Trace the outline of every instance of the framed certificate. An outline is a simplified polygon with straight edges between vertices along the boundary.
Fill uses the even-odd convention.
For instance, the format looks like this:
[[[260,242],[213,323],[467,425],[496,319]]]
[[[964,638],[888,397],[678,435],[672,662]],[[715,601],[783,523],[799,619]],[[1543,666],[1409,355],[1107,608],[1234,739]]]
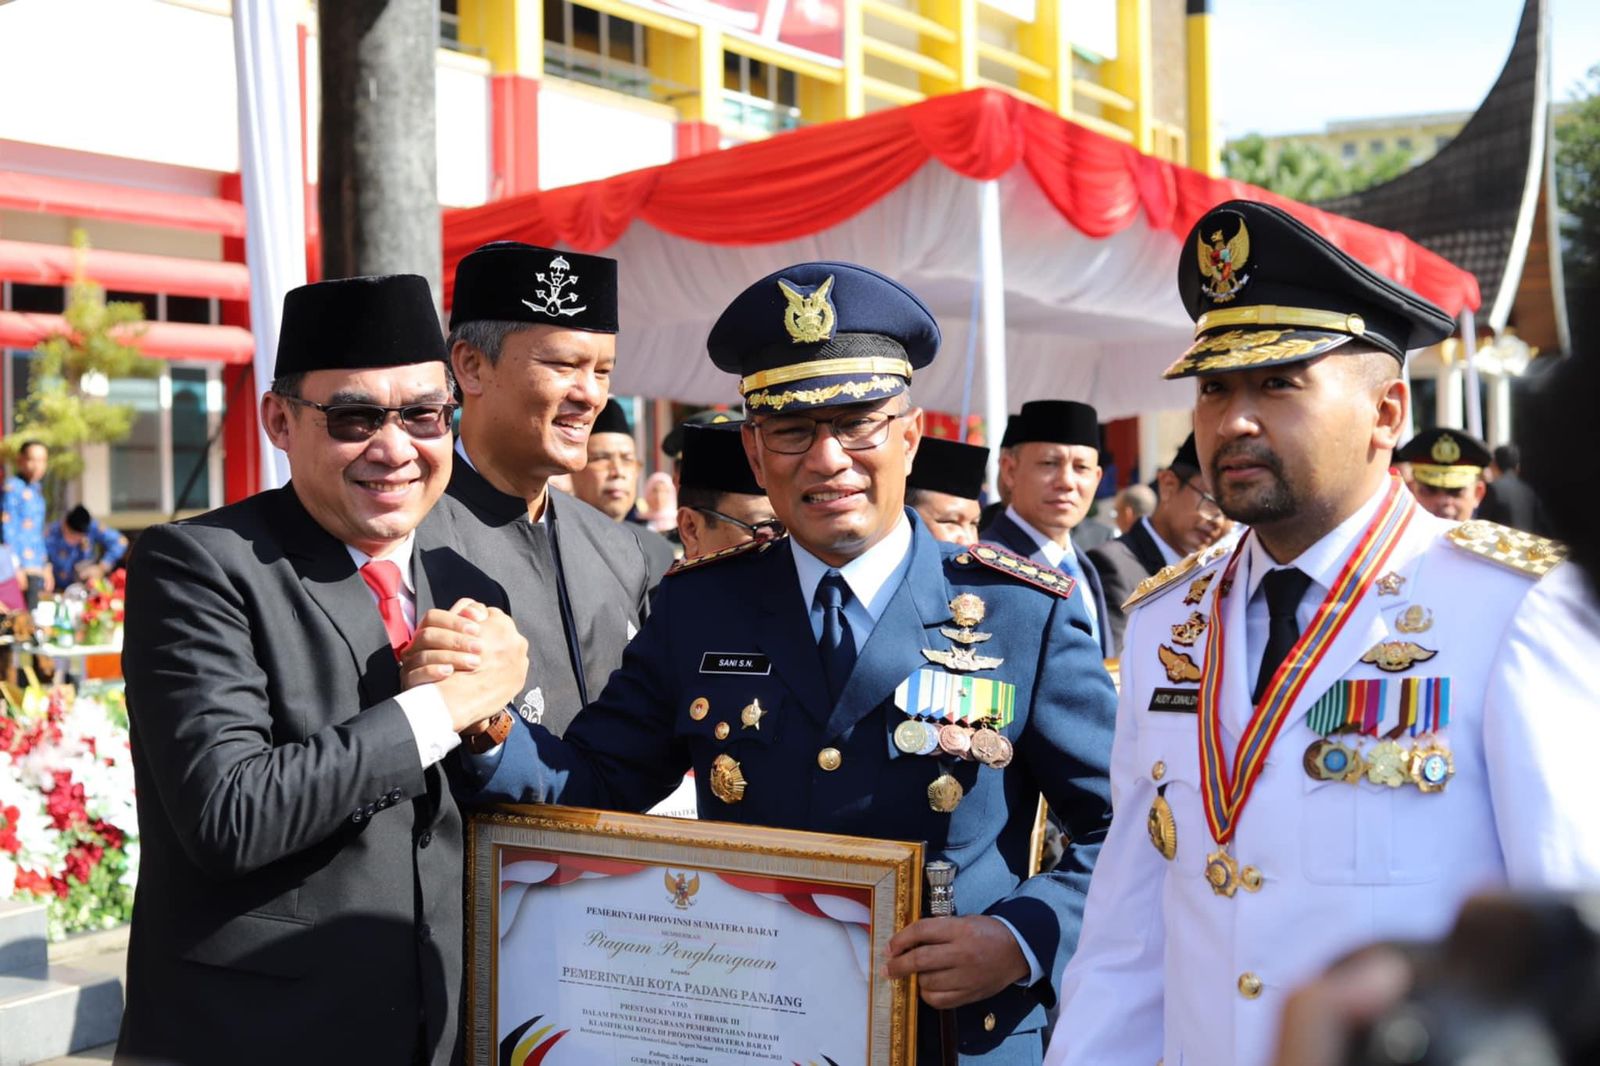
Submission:
[[[716,1066],[764,1062],[911,1066],[915,1057],[915,981],[889,982],[882,973],[890,936],[920,915],[923,847],[917,844],[553,806],[504,807],[471,818],[468,830],[468,1062],[476,1066],[564,1066],[595,1063]]]

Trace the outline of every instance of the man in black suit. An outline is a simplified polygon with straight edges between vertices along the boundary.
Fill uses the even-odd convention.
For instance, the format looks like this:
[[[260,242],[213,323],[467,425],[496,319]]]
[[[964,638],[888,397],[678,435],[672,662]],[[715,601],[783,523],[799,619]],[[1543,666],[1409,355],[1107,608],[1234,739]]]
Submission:
[[[635,507],[638,497],[640,464],[636,450],[631,421],[621,403],[613,397],[607,401],[591,428],[585,466],[571,475],[574,496],[605,514],[617,523],[626,522],[639,540],[648,560],[652,588],[676,559],[676,550],[669,540],[644,524]]]
[[[1086,553],[1101,578],[1115,651],[1120,655],[1126,619],[1121,606],[1143,579],[1214,543],[1232,527],[1203,484],[1192,432],[1179,448],[1170,466],[1157,474],[1157,503],[1152,513],[1135,521],[1124,535]]]
[[[1012,486],[1009,507],[980,533],[983,539],[1074,577],[1085,593],[1083,600],[1093,632],[1106,659],[1115,655],[1100,576],[1086,554],[1073,542],[1071,534],[1091,510],[1102,474],[1099,459],[1100,430],[1094,407],[1074,401],[1044,400],[1025,403],[1008,433],[1013,442],[1001,454],[1001,477]]]
[[[287,295],[273,386],[261,401],[261,425],[288,457],[292,483],[187,522],[153,527],[140,537],[128,567],[125,670],[143,858],[130,931],[127,1000],[118,1050],[120,1062],[448,1065],[459,1060],[463,868],[462,822],[445,771],[455,769],[459,732],[496,719],[502,739],[512,725],[504,707],[524,679],[526,644],[505,614],[465,599],[489,588],[451,543],[448,523],[428,516],[449,475],[452,401],[437,318],[425,279],[402,276],[322,282]],[[402,691],[397,656],[420,617],[444,603],[475,622],[481,668]]]
[[[580,471],[587,461],[590,432],[607,402],[618,326],[616,260],[499,241],[472,251],[457,267],[448,348],[463,403],[455,466],[445,498],[468,556],[505,589],[517,625],[536,653],[516,708],[523,719],[561,733],[582,706],[597,696],[647,614],[653,573],[635,529],[546,484],[552,476]]]
[[[1520,475],[1520,452],[1515,444],[1505,444],[1493,449],[1493,467],[1495,475],[1475,513],[1476,517],[1543,536],[1550,536],[1552,531],[1539,497]]]

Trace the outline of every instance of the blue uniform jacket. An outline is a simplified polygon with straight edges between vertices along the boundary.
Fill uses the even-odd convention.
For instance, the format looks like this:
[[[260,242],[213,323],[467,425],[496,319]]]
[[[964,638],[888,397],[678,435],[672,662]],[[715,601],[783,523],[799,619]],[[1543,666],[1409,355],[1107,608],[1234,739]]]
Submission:
[[[911,565],[862,649],[837,706],[828,705],[821,662],[787,540],[667,576],[647,621],[598,699],[576,717],[561,740],[527,722],[514,729],[479,800],[539,801],[642,812],[667,795],[693,767],[701,818],[927,843],[927,857],[956,863],[955,902],[957,914],[993,914],[1009,921],[1032,950],[1045,976],[1031,988],[1016,986],[958,1011],[963,1059],[990,1063],[1039,1062],[1046,1009],[1076,942],[1092,867],[1110,821],[1108,769],[1116,697],[1077,600],[1037,588],[934,539],[914,518]],[[1005,661],[980,675],[1016,685],[1015,720],[1003,730],[1015,747],[1015,760],[1004,770],[948,757],[905,755],[893,746],[892,729],[905,718],[892,701],[898,683],[929,663],[920,649],[952,646],[939,627],[953,625],[949,601],[964,591],[980,595],[988,611],[978,629],[993,634],[980,651]],[[1030,837],[1041,792],[1067,828],[1072,841],[1056,871],[1028,878]],[[724,803],[709,790],[711,761],[723,752],[739,760],[747,786],[741,803]],[[952,814],[933,812],[926,791],[943,766],[959,780],[967,793]],[[707,673],[711,653],[744,653],[771,673]],[[920,1061],[936,1061],[938,1023],[926,1009],[919,1023]],[[768,712],[758,729],[741,728],[740,711],[755,697]],[[817,756],[828,747],[842,755],[836,770],[823,769]],[[690,715],[691,704],[702,697],[710,703],[703,718]],[[731,727],[725,740],[715,739],[719,722]]]
[[[1074,539],[1071,546],[1088,587],[1081,590],[1085,596],[1091,597],[1096,606],[1096,617],[1100,620],[1099,631],[1101,656],[1108,659],[1119,654],[1111,628],[1100,575],[1094,563]],[[1031,557],[1038,549],[1038,544],[1003,511],[979,534],[985,543],[992,543],[1024,557]]]

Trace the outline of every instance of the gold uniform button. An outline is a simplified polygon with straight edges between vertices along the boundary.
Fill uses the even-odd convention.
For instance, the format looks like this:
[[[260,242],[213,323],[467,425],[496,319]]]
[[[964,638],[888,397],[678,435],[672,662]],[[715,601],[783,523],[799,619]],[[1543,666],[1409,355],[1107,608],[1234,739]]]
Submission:
[[[1166,766],[1165,762],[1161,760],[1157,760],[1152,767],[1151,772],[1152,781],[1160,781],[1166,776]]]
[[[835,771],[842,763],[842,756],[838,749],[830,747],[820,750],[817,759],[818,765],[825,771]]]
[[[1239,993],[1246,999],[1253,1000],[1260,996],[1263,986],[1261,979],[1256,975],[1250,972],[1245,972],[1238,977],[1237,985]]]
[[[718,722],[714,728],[714,735],[717,740],[724,740],[729,736],[730,730],[730,725],[726,722]]]
[[[1241,872],[1241,883],[1248,891],[1255,892],[1260,890],[1264,880],[1263,876],[1258,868],[1251,866],[1245,866]]]
[[[985,1031],[991,1032],[995,1029],[996,1023],[996,1019],[994,1013],[987,1013],[983,1020],[983,1027]]]
[[[698,697],[691,704],[689,710],[690,717],[696,721],[704,719],[707,715],[709,711],[709,701],[703,697]]]

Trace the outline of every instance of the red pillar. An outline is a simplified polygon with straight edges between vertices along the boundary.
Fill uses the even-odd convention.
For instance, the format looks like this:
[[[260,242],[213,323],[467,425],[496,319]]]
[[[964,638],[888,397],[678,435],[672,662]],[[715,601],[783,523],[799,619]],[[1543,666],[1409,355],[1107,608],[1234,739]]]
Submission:
[[[492,200],[498,200],[538,190],[538,80],[515,74],[496,74],[491,79]]]
[[[222,376],[224,403],[222,445],[224,453],[224,500],[228,503],[237,502],[257,492],[260,487],[260,436],[253,366],[224,366]],[[249,329],[251,325],[249,301],[219,301],[221,324],[238,326]],[[230,262],[246,262],[246,243],[243,237],[224,237],[223,242],[223,258]],[[242,203],[242,177],[236,173],[221,178],[220,196]]]

